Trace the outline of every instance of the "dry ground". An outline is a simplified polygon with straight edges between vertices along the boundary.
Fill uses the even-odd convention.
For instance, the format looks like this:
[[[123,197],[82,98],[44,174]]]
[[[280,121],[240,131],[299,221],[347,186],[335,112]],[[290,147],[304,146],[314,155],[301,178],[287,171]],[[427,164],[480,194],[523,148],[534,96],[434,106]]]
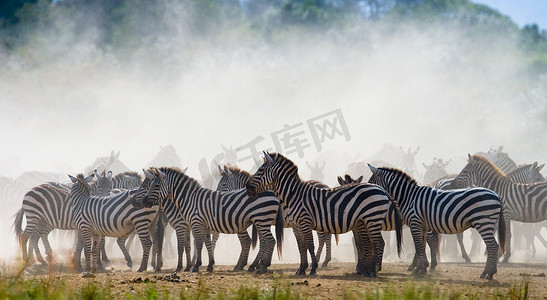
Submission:
[[[493,295],[500,292],[506,293],[510,288],[520,285],[525,278],[529,281],[529,296],[533,299],[547,299],[547,264],[515,264],[499,265],[495,280],[489,281],[478,278],[484,267],[484,263],[465,264],[461,263],[441,263],[436,273],[432,273],[422,278],[413,278],[406,270],[408,263],[385,263],[384,268],[376,279],[365,278],[354,274],[354,263],[331,263],[328,268],[318,268],[318,276],[293,276],[298,264],[275,264],[270,267],[271,273],[261,275],[247,272],[231,272],[232,266],[216,266],[214,272],[187,273],[181,272],[179,281],[171,282],[164,279],[174,271],[167,269],[160,273],[149,271],[140,273],[124,270],[111,269],[105,273],[98,273],[95,278],[83,278],[81,274],[65,272],[56,268],[52,273],[34,267],[27,269],[28,276],[53,276],[61,278],[76,286],[83,285],[88,282],[95,282],[110,286],[116,295],[124,296],[150,288],[145,282],[152,282],[157,291],[168,290],[176,294],[182,289],[204,289],[213,294],[233,291],[242,286],[263,289],[270,289],[276,284],[283,286],[290,285],[292,290],[298,292],[303,296],[320,299],[337,299],[346,296],[348,292],[359,297],[366,293],[372,293],[380,289],[384,291],[395,291],[400,294],[410,287],[424,288],[428,287],[441,292],[445,296],[455,293],[470,297],[472,296]]]

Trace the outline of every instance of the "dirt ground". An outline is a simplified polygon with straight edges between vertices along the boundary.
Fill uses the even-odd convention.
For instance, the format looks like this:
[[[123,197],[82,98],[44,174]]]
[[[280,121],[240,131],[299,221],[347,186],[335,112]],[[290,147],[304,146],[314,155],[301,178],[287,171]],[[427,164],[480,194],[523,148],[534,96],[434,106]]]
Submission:
[[[152,282],[157,291],[168,290],[175,293],[183,289],[190,290],[205,287],[209,293],[214,294],[236,290],[241,286],[263,289],[271,289],[276,283],[282,286],[290,285],[292,290],[299,292],[302,296],[319,299],[336,299],[344,297],[348,292],[363,295],[362,293],[372,293],[380,289],[384,291],[395,291],[400,294],[410,287],[438,289],[445,296],[458,292],[464,296],[483,295],[491,295],[500,292],[507,293],[508,289],[519,285],[526,278],[529,282],[529,295],[531,299],[547,299],[547,264],[513,264],[499,265],[495,280],[489,281],[478,278],[484,267],[484,263],[443,263],[438,266],[436,273],[431,273],[422,278],[413,278],[406,270],[408,263],[400,262],[397,263],[386,263],[376,279],[365,278],[354,274],[354,263],[332,263],[326,268],[318,268],[318,276],[294,276],[298,264],[273,264],[268,274],[257,274],[245,272],[231,272],[232,266],[216,266],[213,273],[205,272],[203,267],[201,273],[178,273],[179,278],[173,281],[166,280],[172,273],[173,269],[165,269],[160,273],[150,271],[139,273],[127,270],[111,268],[106,273],[99,273],[93,278],[83,278],[81,274],[53,271],[54,276],[65,279],[72,285],[79,286],[91,281],[105,285],[109,285],[116,295],[124,298],[129,294],[145,290],[149,286],[143,282]],[[34,272],[30,269],[27,276],[49,276],[53,274],[45,275],[46,271],[38,271]]]

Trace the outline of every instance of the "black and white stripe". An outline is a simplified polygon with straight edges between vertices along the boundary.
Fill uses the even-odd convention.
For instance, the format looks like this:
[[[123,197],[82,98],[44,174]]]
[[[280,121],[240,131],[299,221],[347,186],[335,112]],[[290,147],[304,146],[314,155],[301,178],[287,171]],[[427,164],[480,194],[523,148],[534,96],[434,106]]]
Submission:
[[[542,182],[531,184],[526,184],[516,183],[512,181],[498,168],[494,164],[484,157],[477,155],[468,155],[468,163],[453,181],[452,187],[457,188],[472,186],[481,186],[490,189],[498,194],[503,201],[507,231],[507,242],[506,246],[507,252],[502,262],[508,262],[511,255],[511,239],[510,220],[528,223],[534,223],[547,220],[547,182]]]
[[[314,246],[312,230],[334,234],[339,234],[351,231],[363,240],[369,236],[374,255],[383,248],[384,242],[380,232],[383,220],[391,202],[385,191],[376,185],[364,184],[349,185],[331,189],[324,189],[315,187],[302,181],[298,174],[298,168],[292,161],[277,153],[270,155],[265,152],[265,162],[257,171],[248,182],[247,189],[251,196],[269,190],[273,190],[280,201],[287,220],[295,233],[300,253],[301,261],[297,274],[304,274],[308,264],[306,250],[311,255],[312,261],[310,274],[315,274],[318,264],[314,251]],[[375,257],[366,256],[365,276],[376,276]],[[359,249],[360,254],[365,255],[364,249]]]
[[[172,201],[181,212],[184,220],[190,223],[196,246],[197,259],[192,271],[197,272],[201,263],[201,252],[204,240],[207,248],[209,259],[208,271],[213,271],[214,255],[212,244],[209,238],[209,233],[214,232],[232,234],[242,233],[252,224],[256,227],[260,241],[259,253],[261,266],[261,272],[265,272],[271,261],[275,241],[271,233],[270,228],[274,221],[278,224],[283,221],[279,212],[279,202],[272,192],[267,192],[255,198],[248,197],[246,190],[242,189],[226,193],[214,191],[201,187],[197,181],[175,168],[159,168],[156,175],[148,189],[141,188],[136,198],[137,204],[141,201],[143,205],[148,207],[157,204],[165,208],[165,202]],[[279,242],[282,237],[282,230],[278,232],[277,227],[282,229],[282,225],[276,227],[276,233]],[[278,243],[278,251],[281,252],[281,243]]]
[[[85,178],[81,173],[77,177],[69,176],[73,184],[71,188],[71,200],[74,210],[73,216],[74,222],[80,233],[84,242],[84,253],[86,260],[86,271],[96,271],[93,261],[97,261],[99,252],[98,243],[101,236],[124,237],[136,230],[142,243],[143,253],[141,264],[138,272],[145,271],[147,267],[149,254],[152,243],[150,236],[150,226],[157,214],[158,208],[144,208],[138,209],[133,206],[132,197],[136,194],[137,189],[129,190],[115,194],[110,196],[102,197],[91,196],[90,192],[89,183],[93,177],[92,175]],[[93,259],[91,256],[93,249]]]
[[[234,166],[224,166],[224,169],[218,168],[221,176],[216,190],[226,192],[241,189],[246,187],[246,184],[251,177],[251,174]],[[331,245],[332,235],[328,233],[317,232],[318,238],[318,248],[316,256],[320,259],[322,250],[326,244],[326,254],[325,259],[322,265],[323,267],[327,267],[332,258]],[[329,189],[329,187],[321,182],[320,181],[310,180],[307,183],[319,188]],[[284,228],[291,228],[288,222],[284,222]],[[256,261],[251,265],[257,265]],[[251,242],[250,238],[248,242]]]
[[[425,252],[424,238],[427,232],[431,231],[444,234],[451,234],[461,232],[471,227],[478,230],[486,244],[488,253],[487,263],[481,277],[491,279],[497,271],[497,257],[499,247],[494,237],[497,223],[499,227],[500,241],[504,243],[505,229],[503,219],[503,210],[501,201],[497,194],[490,190],[483,188],[477,188],[462,190],[446,191],[434,189],[426,186],[419,186],[415,180],[405,173],[396,169],[370,167],[373,174],[369,182],[379,184],[398,201],[401,213],[405,222],[410,228],[415,245],[417,264],[414,274],[422,275],[426,273],[428,264]]]

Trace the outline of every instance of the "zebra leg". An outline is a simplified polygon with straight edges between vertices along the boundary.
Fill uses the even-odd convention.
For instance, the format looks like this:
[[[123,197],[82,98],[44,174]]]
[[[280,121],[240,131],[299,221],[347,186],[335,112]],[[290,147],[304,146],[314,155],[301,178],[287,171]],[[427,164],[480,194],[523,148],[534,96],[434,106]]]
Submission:
[[[465,246],[463,240],[463,232],[459,232],[461,233],[457,233],[457,240],[460,247],[460,249],[462,256],[466,263],[471,263],[471,261],[466,251]]]
[[[87,230],[85,230],[81,232],[82,241],[85,260],[85,271],[90,273],[92,264],[91,259],[92,246],[93,242],[93,238],[92,233]]]
[[[214,248],[211,239],[211,234],[209,233],[207,233],[204,235],[205,239],[205,243],[208,254],[209,259],[209,263],[207,267],[207,271],[211,273],[214,269],[215,262],[214,257]]]
[[[368,225],[369,229],[367,231],[370,241],[370,249],[368,250],[370,259],[369,276],[372,277],[377,277],[377,272],[381,270],[383,254],[383,250],[385,246],[385,243],[381,234],[381,225],[374,230],[374,228]]]
[[[101,236],[100,243],[100,251],[101,259],[105,266],[110,265],[111,265],[111,262],[108,257],[106,253],[105,247],[106,247],[105,241],[105,237],[103,236]]]
[[[212,239],[211,244],[212,242],[213,251],[215,250],[217,241],[218,241],[219,237],[220,234],[217,232],[213,232],[212,235]]]
[[[436,266],[438,265],[437,260],[437,256],[439,252],[439,250],[437,246],[438,244],[439,234],[435,232],[427,232],[426,237],[426,241],[428,245],[430,248],[431,259],[430,272],[435,271]]]
[[[101,240],[102,236],[97,235],[93,235],[92,242],[92,259],[91,263],[92,269],[92,273],[96,273],[98,271],[104,271],[104,267],[102,265],[100,258],[99,259]]]
[[[318,263],[317,258],[315,255],[314,247],[314,243],[312,230],[310,225],[309,225],[306,221],[301,228],[302,236],[304,239],[306,246],[307,244],[307,249],[310,254],[311,258],[311,267],[309,275],[316,275],[316,271],[318,267]]]
[[[504,257],[502,263],[508,263],[509,259],[511,255],[511,239],[512,235],[511,230],[510,209],[505,209],[503,210],[506,229],[506,252]]]
[[[300,261],[301,261],[300,265],[295,274],[296,275],[305,275],[307,267],[308,267],[307,252],[303,236],[299,228],[297,228],[293,227],[293,232],[295,236],[300,255]]]
[[[326,242],[326,238],[324,234],[325,233],[315,232],[317,233],[318,241],[318,246],[316,254],[317,259],[320,260],[323,248]]]
[[[275,240],[272,234],[270,229],[272,225],[266,224],[259,224],[255,223],[258,233],[260,241],[259,249],[260,261],[260,267],[259,273],[263,274],[267,272],[267,269],[271,264],[272,257],[275,244]]]
[[[83,248],[84,250],[85,244],[83,238],[80,232],[76,231],[75,245],[74,250],[73,259],[72,257],[73,268],[80,272],[80,273],[84,271],[84,270],[81,264],[81,255]]]
[[[143,272],[147,270],[150,252],[152,245],[152,241],[150,237],[150,223],[148,222],[144,222],[144,224],[139,224],[142,226],[136,227],[136,228],[143,250],[143,254],[140,267],[137,271],[138,272]]]
[[[177,261],[178,259],[177,266],[175,272],[179,272],[182,270],[183,264],[183,257],[184,249],[186,241],[186,236],[187,230],[183,223],[181,222],[176,222],[175,224],[171,223],[171,227],[173,227],[175,232],[177,243]],[[187,266],[190,262],[190,260],[187,260]],[[190,270],[189,269],[189,265],[186,271]]]
[[[119,237],[115,240],[123,254],[126,261],[126,265],[130,268],[132,268],[132,259],[127,248],[126,247],[126,242],[129,236],[121,236],[123,237]]]
[[[187,272],[195,265],[195,261],[196,257],[195,255],[193,260],[191,256],[192,255],[191,246],[191,236],[190,238],[191,233],[189,229],[185,229],[184,250],[186,254],[186,261],[187,265],[184,271]],[[194,244],[194,248],[196,249],[196,247]],[[195,240],[194,243],[195,245]]]
[[[48,265],[46,261],[42,258],[41,252],[39,248],[39,241],[42,235],[35,232],[30,236],[29,243],[29,247],[28,251],[29,259],[29,263],[33,263],[33,252],[36,256],[36,260],[41,263],[44,267]]]
[[[422,276],[427,273],[427,268],[429,264],[426,257],[425,252],[425,247],[424,242],[425,232],[421,224],[411,224],[410,226],[412,237],[414,241],[416,253],[415,255],[416,263],[416,267],[413,272],[412,275]]]
[[[44,246],[47,261],[50,262],[53,260],[53,252],[51,246],[49,242],[48,236],[49,234],[52,230],[52,228],[48,226],[47,228],[41,231],[40,236],[41,239]],[[36,246],[38,246],[37,243]],[[38,249],[38,248],[39,247],[35,248]]]
[[[245,230],[237,234],[241,245],[241,250],[240,255],[238,261],[236,265],[233,269],[233,271],[241,271],[247,265],[251,244],[251,239],[247,231]],[[253,263],[249,268],[250,272],[252,267],[253,269],[258,265],[259,261],[259,256],[257,256],[257,257]],[[215,240],[215,236],[213,233],[213,241],[216,241]]]
[[[476,228],[481,236],[486,246],[488,254],[485,268],[483,272],[480,276],[480,278],[485,278],[489,280],[493,280],[493,276],[497,271],[498,254],[499,246],[494,237],[495,229],[494,224],[488,225],[474,224]]]
[[[354,236],[353,238],[354,248],[357,253],[356,256],[356,260],[357,262],[355,270],[358,275],[364,275],[365,273],[365,263],[364,259],[366,250],[364,245],[369,241],[365,240],[367,239],[363,240],[359,233],[359,229],[355,229],[353,230],[352,231]]]
[[[192,272],[198,272],[199,268],[202,264],[201,252],[202,252],[204,240],[204,236],[205,234],[203,229],[201,225],[199,228],[196,224],[192,224],[192,233],[194,237],[195,247],[194,255],[195,257],[195,262],[193,265]]]
[[[322,267],[327,267],[328,263],[331,261],[332,257],[331,258],[332,242],[332,233],[331,235],[330,233],[325,235],[326,249],[326,255],[325,259],[322,264]]]

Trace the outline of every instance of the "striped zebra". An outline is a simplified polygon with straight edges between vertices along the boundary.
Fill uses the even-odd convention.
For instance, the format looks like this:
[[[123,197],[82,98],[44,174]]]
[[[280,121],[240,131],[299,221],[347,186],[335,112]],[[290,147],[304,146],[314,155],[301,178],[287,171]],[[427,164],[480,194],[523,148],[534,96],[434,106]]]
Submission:
[[[219,167],[219,171],[221,176],[216,190],[224,192],[245,188],[246,184],[251,177],[251,173],[234,166],[224,166],[224,170]],[[330,233],[325,233],[317,232],[318,238],[318,248],[316,256],[320,259],[323,247],[326,245],[326,256],[324,262],[322,263],[322,267],[326,267],[331,260],[331,242],[332,238]],[[311,180],[312,181],[307,181],[307,183],[319,188],[329,189],[329,187],[319,181]],[[284,228],[290,228],[288,223],[284,221]],[[254,261],[252,265],[256,266],[258,262]]]
[[[93,174],[87,177],[79,173],[77,177],[69,176],[73,184],[71,188],[71,201],[73,205],[73,213],[74,221],[84,242],[84,254],[86,261],[86,271],[96,272],[95,264],[98,260],[99,249],[97,244],[102,236],[125,237],[134,230],[136,230],[140,238],[143,250],[142,260],[138,272],[145,271],[147,267],[149,254],[152,243],[150,236],[150,227],[157,215],[158,208],[147,208],[137,209],[132,205],[133,201],[132,197],[137,193],[138,189],[128,190],[109,196],[103,197],[91,196],[89,184],[93,178]],[[158,267],[161,268],[161,259],[158,263]]]
[[[112,188],[115,189],[132,189],[140,187],[142,183],[142,179],[138,173],[133,171],[125,171],[127,172],[120,173],[116,175],[112,178]]]
[[[279,199],[287,220],[295,233],[301,258],[301,263],[296,273],[297,275],[304,274],[308,266],[307,252],[308,250],[312,260],[310,275],[316,274],[318,262],[314,252],[314,244],[312,230],[326,233],[339,234],[351,231],[362,240],[369,237],[373,255],[368,255],[363,249],[359,249],[359,256],[364,257],[365,265],[364,276],[376,276],[376,270],[375,255],[385,246],[380,232],[382,223],[391,202],[389,197],[384,190],[375,185],[365,184],[348,185],[332,189],[324,189],[315,187],[302,181],[298,174],[298,167],[289,159],[278,153],[271,154],[264,152],[266,160],[246,184],[250,197],[269,190],[273,190]]]
[[[511,255],[511,229],[510,220],[526,223],[535,223],[547,220],[547,182],[543,182],[528,184],[516,183],[510,180],[506,174],[486,158],[478,155],[472,155],[468,154],[468,163],[453,181],[452,188],[458,188],[470,186],[481,186],[490,189],[500,195],[503,201],[506,225],[507,229],[507,242],[506,247],[507,251],[502,262],[507,263]]]
[[[38,245],[39,239],[42,239],[47,256],[47,260],[51,261],[53,252],[49,243],[48,236],[53,229],[72,230],[76,229],[72,223],[72,208],[68,200],[71,186],[54,182],[50,182],[33,188],[27,193],[23,199],[23,205],[16,215],[14,227],[19,241],[21,245],[24,249],[22,258],[27,259],[26,244],[30,237],[30,242],[28,255],[30,256],[34,250],[36,254],[37,259],[43,266],[47,265],[40,252]],[[111,172],[101,175],[95,170],[94,172],[98,179],[92,184],[91,190],[94,195],[107,195],[112,187]],[[27,225],[24,232],[21,227],[23,215],[27,217]],[[76,266],[79,267],[79,260],[75,261]]]
[[[147,207],[158,204],[164,208],[164,202],[172,201],[181,212],[185,221],[190,224],[195,241],[197,258],[192,270],[196,273],[201,265],[201,251],[205,240],[209,258],[209,264],[206,271],[213,271],[214,255],[212,244],[208,233],[212,232],[238,234],[244,232],[252,223],[256,228],[260,241],[259,253],[261,266],[260,272],[266,272],[267,268],[271,263],[275,240],[272,235],[270,229],[275,220],[276,227],[277,245],[279,255],[282,249],[282,221],[279,202],[272,192],[268,192],[252,198],[247,195],[247,191],[243,189],[225,193],[214,191],[204,188],[194,179],[177,169],[162,167],[157,170],[157,174],[152,181],[149,189],[140,188],[135,203]],[[247,262],[237,261],[245,266]]]
[[[184,253],[186,253],[186,267],[184,271],[188,272],[193,264],[191,256],[190,233],[191,229],[189,223],[184,218],[182,213],[173,201],[161,201],[159,204],[159,208],[162,215],[167,219],[167,223],[173,227],[176,233],[177,245],[178,263],[175,272],[178,272],[182,270]],[[141,187],[142,191],[148,190],[155,177],[159,175],[156,168],[151,168],[147,170],[142,169],[145,175],[145,179]],[[133,204],[138,208],[144,207],[141,201],[143,197],[137,195],[137,199]],[[185,169],[180,172],[185,172]]]
[[[490,145],[488,152],[479,152],[475,154],[484,157],[490,161],[506,174],[515,170],[519,167],[517,165],[509,156],[507,152],[503,152],[503,146],[499,146],[499,149],[493,149]]]
[[[426,274],[428,264],[424,242],[425,234],[429,231],[445,234],[451,234],[461,232],[471,227],[478,230],[487,246],[488,256],[485,268],[480,278],[492,279],[497,270],[497,258],[499,246],[494,237],[497,222],[502,252],[504,252],[505,233],[505,227],[502,202],[496,193],[485,188],[475,188],[463,190],[446,191],[434,189],[426,186],[419,186],[415,180],[407,174],[400,170],[387,168],[377,168],[369,166],[373,174],[369,182],[380,185],[398,201],[405,223],[410,227],[416,250],[417,267],[412,274],[421,275]]]
[[[544,181],[540,171],[544,165],[539,165],[536,161],[532,164],[526,164],[521,166],[506,174],[511,181],[518,183],[534,183]],[[451,174],[443,177],[434,182],[434,188],[446,190],[453,188],[451,186],[453,181],[458,174]],[[470,263],[471,261],[463,243],[463,233],[458,233],[456,235],[461,254],[466,263]],[[473,245],[470,253],[476,253],[479,249],[480,235],[476,231],[472,231],[472,237]],[[533,239],[528,236],[528,240]],[[533,247],[533,243],[530,243]]]

